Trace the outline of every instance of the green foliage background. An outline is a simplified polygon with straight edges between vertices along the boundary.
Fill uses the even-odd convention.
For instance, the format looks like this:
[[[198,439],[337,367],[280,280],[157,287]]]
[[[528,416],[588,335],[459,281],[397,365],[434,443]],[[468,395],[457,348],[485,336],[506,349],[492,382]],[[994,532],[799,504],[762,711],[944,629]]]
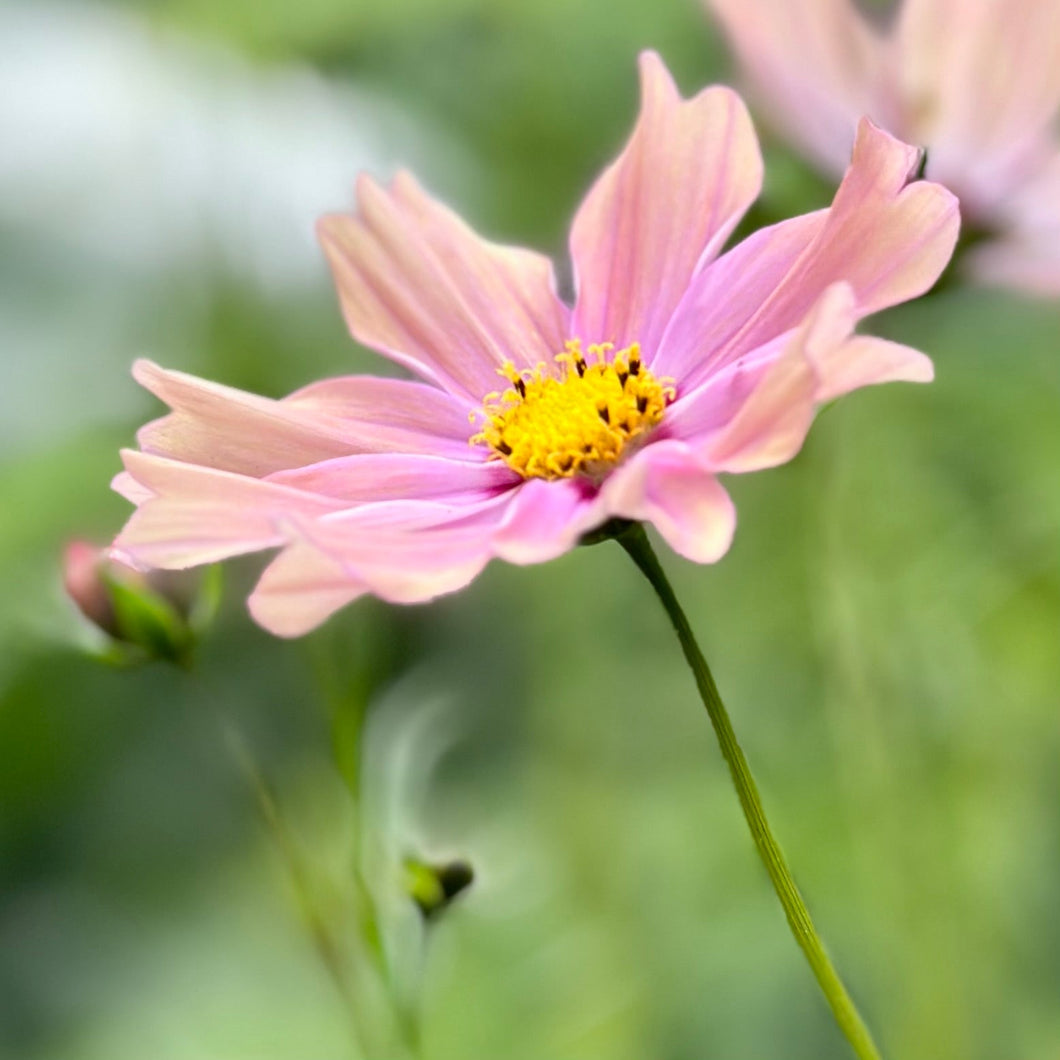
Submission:
[[[85,633],[59,590],[58,552],[69,537],[113,534],[128,509],[106,486],[137,426],[159,410],[118,365],[145,351],[169,365],[276,396],[324,374],[379,370],[380,362],[346,338],[322,262],[311,286],[278,291],[231,277],[217,254],[175,268],[148,297],[126,276],[52,270],[59,251],[0,228],[0,276],[11,292],[70,336],[91,335],[85,292],[100,291],[133,338],[100,367],[72,362],[51,384],[88,374],[125,409],[74,429],[44,401],[33,413],[41,430],[0,457],[0,1051],[8,1060],[308,1060],[353,1057],[343,1010],[309,944],[287,868],[221,735],[226,723],[242,730],[275,790],[295,843],[307,853],[322,914],[352,933],[345,901],[352,845],[351,717],[369,711],[363,778],[375,876],[399,940],[411,930],[388,867],[404,850],[468,856],[480,872],[474,889],[436,930],[425,976],[424,1022],[427,1057],[583,1060],[822,1060],[847,1056],[760,870],[689,677],[657,605],[617,546],[603,545],[530,570],[494,565],[464,594],[404,612],[361,602],[300,643],[275,642],[252,625],[241,604],[258,562],[232,563],[223,611],[192,675],[163,667],[109,670],[84,652]],[[860,392],[826,411],[792,465],[728,482],[741,518],[732,553],[712,569],[665,558],[714,668],[777,829],[825,936],[888,1056],[917,1060],[1060,1059],[1060,306],[951,285],[870,325],[935,357],[938,382]],[[305,66],[396,106],[426,132],[418,171],[484,233],[562,255],[567,224],[589,180],[618,149],[636,113],[635,53],[657,47],[686,92],[730,75],[721,43],[693,3],[622,0],[160,0],[112,6],[157,33],[239,52],[259,71]],[[758,221],[821,205],[830,191],[769,140],[769,178]],[[82,5],[52,9],[60,23]]]

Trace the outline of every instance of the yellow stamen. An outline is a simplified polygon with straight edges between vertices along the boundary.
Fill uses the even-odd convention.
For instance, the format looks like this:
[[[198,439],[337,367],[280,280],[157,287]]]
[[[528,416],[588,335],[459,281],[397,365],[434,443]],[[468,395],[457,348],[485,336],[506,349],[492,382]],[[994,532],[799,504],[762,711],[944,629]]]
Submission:
[[[676,396],[671,379],[657,379],[641,363],[639,347],[635,344],[614,353],[610,343],[589,346],[585,355],[579,341],[572,339],[555,359],[559,371],[541,362],[534,370],[519,371],[510,362],[499,370],[512,386],[502,393],[485,395],[482,411],[472,415],[472,420],[482,418],[482,429],[469,440],[473,444],[487,444],[493,451],[490,458],[500,458],[523,476],[551,479],[584,475],[597,478],[620,459],[635,440],[660,422],[666,407]]]

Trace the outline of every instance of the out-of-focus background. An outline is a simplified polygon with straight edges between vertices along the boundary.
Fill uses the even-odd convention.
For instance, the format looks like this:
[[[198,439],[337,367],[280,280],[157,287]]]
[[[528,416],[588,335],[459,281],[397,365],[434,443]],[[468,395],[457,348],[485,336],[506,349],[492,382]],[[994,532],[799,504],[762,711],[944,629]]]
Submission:
[[[128,376],[136,355],[276,397],[323,375],[376,370],[377,360],[347,339],[311,225],[317,213],[350,205],[354,175],[407,165],[485,234],[563,255],[566,226],[590,179],[617,151],[636,114],[636,51],[657,47],[686,92],[731,74],[721,43],[692,0],[310,0],[163,0],[115,3],[27,0],[0,4],[0,1052],[4,1060],[322,1060],[355,1057],[345,1011],[312,945],[305,907],[344,934],[353,838],[348,719],[368,710],[362,814],[388,930],[407,940],[417,925],[392,869],[405,853],[471,858],[477,884],[436,928],[422,977],[425,1057],[590,1060],[822,1060],[847,1056],[755,858],[709,728],[662,614],[620,549],[606,544],[530,570],[494,565],[462,595],[405,611],[362,602],[301,642],[276,642],[252,625],[242,605],[258,563],[230,564],[223,608],[191,674],[163,665],[115,670],[92,657],[96,642],[60,589],[58,553],[69,538],[112,536],[128,508],[107,486],[136,427],[161,410]],[[715,568],[665,560],[705,645],[782,840],[837,960],[889,1055],[914,1060],[1060,1058],[1060,304],[950,286],[871,325],[934,356],[938,382],[858,393],[825,412],[792,465],[728,482],[741,516],[733,551]],[[770,140],[761,221],[825,204],[831,192]],[[223,733],[238,730],[274,791],[285,825],[267,827]],[[291,850],[300,850],[302,883],[292,882]]]

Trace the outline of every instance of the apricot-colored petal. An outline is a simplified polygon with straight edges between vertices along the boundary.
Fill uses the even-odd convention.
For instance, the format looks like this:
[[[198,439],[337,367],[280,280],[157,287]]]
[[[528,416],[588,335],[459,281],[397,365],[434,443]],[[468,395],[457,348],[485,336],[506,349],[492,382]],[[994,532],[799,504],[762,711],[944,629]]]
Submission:
[[[696,269],[714,258],[760,190],[763,168],[756,137],[744,104],[734,92],[722,86],[709,87],[691,100],[683,101],[660,58],[650,51],[641,57],[642,104],[638,123],[625,150],[597,181],[580,208],[573,225],[571,243],[578,293],[572,329],[584,342],[614,342],[619,348],[639,341],[648,360]]]
[[[180,569],[276,546],[286,540],[285,524],[294,517],[313,518],[341,509],[341,502],[253,478],[126,449],[122,454],[127,474],[149,493],[114,542],[114,547],[142,566]]]
[[[286,547],[265,569],[247,602],[249,611],[256,622],[274,635],[285,637],[299,637],[320,625],[335,612],[366,593],[367,587],[353,576],[338,559],[300,541]]]
[[[699,437],[729,422],[744,405],[763,377],[786,350],[798,330],[792,328],[749,354],[740,356],[709,376],[697,386],[681,390],[677,399],[665,412],[665,429],[668,437],[687,439]]]
[[[923,353],[904,345],[869,336],[854,335],[839,341],[815,343],[806,353],[817,380],[812,399],[818,405],[861,387],[888,382],[930,382],[934,376],[933,364]],[[681,397],[667,412],[667,430],[671,437],[694,440],[719,429],[737,415],[778,360],[789,351],[792,343],[802,341],[798,329],[786,333],[748,356],[739,358],[690,393]],[[851,319],[840,316],[834,335],[844,336]],[[838,308],[843,313],[843,304],[839,301]],[[791,367],[797,371],[797,360]]]
[[[522,368],[550,359],[561,350],[567,337],[567,312],[555,294],[552,267],[546,258],[529,251],[492,244],[481,239],[451,211],[429,197],[408,174],[400,174],[388,189],[365,177],[358,184],[359,214],[325,216],[317,230],[332,268],[345,319],[354,337],[458,396],[477,404],[485,394],[498,388],[498,368],[507,360]]]
[[[605,519],[595,491],[579,480],[571,479],[546,480],[530,478],[514,493],[502,521],[492,537],[492,547],[495,555],[511,563],[526,565],[548,561],[568,551],[576,545],[581,536]]]
[[[466,586],[491,559],[490,535],[504,513],[506,501],[495,499],[461,509],[430,502],[398,501],[370,504],[322,519],[310,520],[296,517],[291,524],[291,546],[281,553],[263,574],[248,603],[253,616],[262,626],[282,636],[295,636],[308,631],[341,606],[365,592],[402,604],[423,602]]]
[[[693,443],[704,465],[716,471],[746,472],[774,466],[790,460],[801,447],[812,422],[820,389],[821,378],[817,365],[829,357],[831,350],[849,339],[855,320],[853,293],[847,285],[838,284],[827,290],[804,323],[792,336],[780,354],[760,377],[747,399],[733,416]]]
[[[336,458],[270,475],[267,480],[355,504],[401,499],[420,500],[435,499],[466,503],[471,499],[486,499],[521,482],[521,477],[502,462],[462,461],[430,455],[386,453],[382,454],[362,454]]]
[[[646,447],[615,472],[604,485],[602,496],[609,515],[650,522],[675,552],[694,562],[714,563],[728,551],[735,530],[736,516],[733,502],[710,470],[686,442],[667,440]]]
[[[340,421],[354,442],[353,452],[435,452],[458,459],[484,459],[483,451],[467,444],[472,431],[468,416],[480,403],[467,403],[434,386],[402,379],[370,376],[344,376],[324,379],[307,385],[282,400],[284,404],[313,415]]]
[[[934,369],[930,358],[919,351],[905,345],[874,337],[856,335],[842,343],[825,347],[817,351],[814,361],[819,383],[814,399],[819,403],[826,402],[854,390],[865,386],[897,381],[923,383],[931,382],[934,378]]]
[[[123,470],[115,475],[111,482],[111,488],[121,496],[135,505],[139,505],[153,496],[152,492],[134,479],[129,473]]]
[[[759,231],[699,274],[675,315],[652,369],[693,387],[727,363],[762,346],[800,323],[828,287],[841,282],[851,287],[857,319],[922,294],[933,285],[952,255],[960,226],[957,199],[942,186],[926,181],[910,182],[920,153],[863,120],[859,129],[852,162],[830,208]]]
[[[469,460],[477,457],[469,444],[468,407],[437,388],[401,380],[370,377],[350,377],[321,381],[278,402],[177,371],[168,371],[147,360],[139,360],[132,371],[137,381],[174,410],[168,415],[146,425],[137,435],[142,450],[188,462],[256,477],[353,453],[385,451],[445,453]]]

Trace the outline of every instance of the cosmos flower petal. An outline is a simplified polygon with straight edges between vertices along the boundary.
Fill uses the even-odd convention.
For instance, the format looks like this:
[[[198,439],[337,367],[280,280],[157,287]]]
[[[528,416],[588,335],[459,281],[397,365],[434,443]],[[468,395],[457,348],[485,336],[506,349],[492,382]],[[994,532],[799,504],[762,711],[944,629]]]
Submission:
[[[111,488],[121,496],[135,505],[139,505],[153,496],[152,492],[141,484],[126,471],[121,471],[112,478]]]
[[[300,541],[285,548],[265,569],[247,602],[249,611],[256,622],[272,634],[283,637],[298,637],[314,629],[338,610],[348,605],[368,591],[367,586],[352,576],[340,560]]]
[[[402,379],[368,376],[346,376],[321,380],[296,391],[284,399],[284,404],[322,416],[340,420],[354,442],[353,452],[386,452],[433,453],[457,459],[484,459],[469,444],[469,405],[435,386]]]
[[[1060,292],[1060,235],[1044,233],[1015,233],[997,242],[973,249],[965,263],[968,272],[983,282],[1045,297],[1058,298]]]
[[[664,337],[653,367],[692,386],[727,363],[759,347],[799,324],[829,285],[843,281],[853,289],[857,318],[922,294],[932,286],[952,256],[959,229],[958,200],[940,185],[924,181],[909,182],[918,163],[918,152],[863,120],[859,126],[852,162],[830,208],[759,231],[696,276]]]
[[[922,159],[920,151],[894,138],[864,118],[859,125],[850,166],[829,209],[828,222],[813,246],[788,279],[783,294],[771,311],[783,315],[786,308],[801,303],[794,287],[816,292],[839,280],[852,285],[859,318],[922,295],[932,287],[952,257],[961,225],[957,198],[939,183],[913,179]]]
[[[792,342],[800,344],[807,354],[817,380],[812,400],[818,405],[864,386],[888,382],[930,382],[934,376],[933,364],[923,353],[904,345],[868,336],[845,336],[853,321],[849,313],[849,288],[839,284],[834,292],[826,293],[824,306],[830,302],[839,315],[834,326],[833,340],[806,346],[798,329],[785,333],[753,353],[731,364],[675,403],[668,412],[667,427],[669,435],[675,438],[693,440],[732,421],[783,354],[790,353]],[[795,358],[791,366],[793,371],[800,372]]]
[[[514,564],[526,565],[549,561],[568,551],[576,545],[582,535],[595,527],[606,518],[601,502],[583,483],[575,479],[544,480],[539,478],[527,480],[513,495],[502,522],[492,537],[493,552],[497,557]]]
[[[929,148],[929,172],[960,195],[964,215],[976,225],[1006,238],[1013,202],[1046,170],[1049,147],[1055,144],[1055,123],[1060,102],[1060,6],[1053,0],[1028,0],[1017,3],[985,3],[978,0],[908,0],[902,5],[888,56],[892,93],[905,104],[894,124],[905,131],[907,125]]]
[[[991,3],[980,0],[903,0],[895,28],[890,64],[897,94],[906,101],[928,101],[928,114],[910,113],[931,148],[931,164],[942,179],[955,178],[963,198],[979,199],[973,206],[1004,207],[1027,151],[1039,139],[1049,139],[1060,102],[1060,6],[1053,0],[1021,0],[1017,3]]]
[[[719,370],[708,375],[699,385],[684,390],[666,411],[666,433],[668,437],[684,440],[700,437],[706,432],[730,421],[743,406],[762,378],[785,351],[796,334],[798,329],[790,329],[751,353],[732,361]]]
[[[168,415],[148,424],[137,435],[142,450],[222,470],[257,476],[357,452],[387,451],[446,452],[473,460],[476,454],[468,444],[467,408],[439,389],[416,383],[370,377],[349,377],[320,382],[279,402],[174,371],[168,371],[147,360],[139,360],[132,371],[137,381],[174,410]]]
[[[409,174],[400,174],[388,189],[365,177],[358,184],[359,214],[326,216],[317,228],[333,272],[345,319],[354,337],[457,396],[477,403],[498,384],[497,369],[508,359],[522,369],[552,358],[567,337],[567,312],[556,295],[551,263],[540,254],[484,242],[455,214],[426,195]]]
[[[454,457],[474,459],[475,450],[468,445],[469,431],[469,404],[434,386],[402,379],[371,376],[345,376],[320,380],[298,390],[284,399],[284,404],[320,416],[340,420],[355,440],[354,452],[443,452]]]
[[[625,150],[597,181],[579,210],[572,227],[571,246],[578,292],[572,332],[586,341],[610,341],[620,348],[638,341],[646,352],[653,350],[695,270],[714,258],[760,190],[763,168],[755,134],[744,104],[734,92],[722,86],[710,87],[691,100],[683,101],[659,57],[649,52],[641,56],[642,103],[639,121]]]
[[[736,416],[699,447],[703,461],[713,470],[742,473],[775,466],[789,461],[800,449],[813,419],[816,382],[810,362],[794,342],[781,358],[777,360]]]
[[[669,440],[645,447],[612,475],[604,485],[603,494],[608,511],[613,515],[652,523],[673,550],[693,562],[714,563],[728,551],[735,530],[736,518],[735,508],[728,494],[690,446],[677,440]]]
[[[789,133],[809,155],[830,171],[842,172],[847,163],[858,119],[872,110],[873,86],[882,57],[876,37],[850,0],[704,0],[717,17],[750,82],[753,94],[775,126]]]
[[[490,560],[489,535],[503,513],[503,506],[491,500],[457,513],[442,504],[396,501],[368,505],[327,519],[309,520],[296,516],[291,522],[291,544],[267,566],[248,602],[251,614],[263,627],[280,636],[300,636],[325,620],[331,613],[367,592],[394,603],[420,603],[466,586]]]
[[[812,421],[821,390],[820,364],[828,362],[834,348],[846,342],[852,331],[855,317],[853,292],[847,285],[837,284],[825,292],[803,326],[794,333],[780,354],[760,377],[747,399],[731,419],[693,443],[705,466],[715,471],[748,472],[778,465],[791,459],[801,447]]]
[[[691,284],[667,331],[653,363],[653,370],[679,380],[682,393],[689,391],[739,357],[771,340],[795,326],[789,322],[785,328],[778,324],[774,335],[764,335],[764,327],[744,340],[743,333],[756,312],[781,287],[801,259],[819,238],[829,220],[827,209],[796,217],[758,231],[730,250]]]
[[[1049,169],[1049,156],[1056,149],[1060,103],[1060,5],[1054,0],[900,0],[891,5],[894,15],[887,27],[874,28],[858,0],[703,0],[720,21],[754,91],[773,123],[793,144],[830,175],[842,173],[855,117],[865,114],[903,140],[926,147],[926,174],[959,196],[963,217],[982,239],[970,254],[968,275],[984,283],[1016,287],[1034,294],[1053,295],[1059,290],[1045,240],[1013,218],[1013,206]],[[1020,264],[1021,247],[1031,261]]]
[[[485,499],[522,481],[519,475],[500,461],[463,461],[432,455],[386,453],[382,454],[360,454],[336,458],[270,475],[267,480],[355,504],[397,499],[437,499],[460,503]]]
[[[139,565],[164,568],[184,568],[276,546],[285,540],[284,524],[296,514],[306,517],[317,517],[339,509],[342,502],[248,477],[127,449],[122,453],[127,474],[148,493],[115,541],[113,546]]]
[[[891,379],[930,379],[928,359],[907,347],[853,334],[860,317],[926,290],[945,263],[957,234],[956,204],[936,185],[909,182],[918,152],[862,122],[851,166],[830,208],[761,231],[719,259],[716,255],[758,186],[761,161],[742,105],[724,88],[682,102],[657,56],[642,58],[644,107],[627,151],[592,190],[577,219],[572,244],[579,273],[578,335],[572,335],[543,258],[482,243],[459,220],[402,176],[388,189],[363,181],[358,216],[326,219],[321,230],[353,333],[419,372],[428,382],[354,377],[326,380],[275,402],[141,363],[136,376],[174,410],[140,432],[142,452],[128,452],[114,487],[139,506],[116,542],[117,555],[141,566],[184,567],[256,550],[279,548],[249,602],[256,620],[281,636],[302,634],[363,593],[401,604],[425,601],[465,586],[495,557],[522,565],[556,558],[613,518],[650,521],[677,552],[697,562],[713,562],[729,548],[736,513],[716,474],[757,470],[786,460],[799,450],[818,404],[860,386]],[[611,354],[594,342],[644,347]]]
[[[142,450],[202,465],[254,475],[349,452],[350,447],[341,430],[341,425],[294,409],[285,409],[282,404],[179,372],[168,371],[143,358],[133,365],[134,379],[173,409],[172,413],[143,427],[137,435]]]
[[[489,537],[504,513],[504,502],[492,499],[459,510],[431,502],[399,501],[371,504],[323,519],[292,518],[290,527],[291,545],[267,567],[249,602],[252,616],[269,630],[284,636],[296,636],[324,620],[332,611],[367,591],[393,603],[419,603],[465,587],[491,559]]]
[[[1048,297],[1060,297],[1060,150],[1053,149],[1035,177],[1006,203],[1006,212],[1011,224],[1002,236],[973,247],[964,263],[971,274],[981,281]]]
[[[856,335],[841,343],[825,346],[818,351],[813,363],[818,377],[818,387],[814,399],[820,404],[862,387],[889,382],[907,382],[926,383],[934,380],[934,370],[931,360],[921,352],[902,344],[870,336]]]

